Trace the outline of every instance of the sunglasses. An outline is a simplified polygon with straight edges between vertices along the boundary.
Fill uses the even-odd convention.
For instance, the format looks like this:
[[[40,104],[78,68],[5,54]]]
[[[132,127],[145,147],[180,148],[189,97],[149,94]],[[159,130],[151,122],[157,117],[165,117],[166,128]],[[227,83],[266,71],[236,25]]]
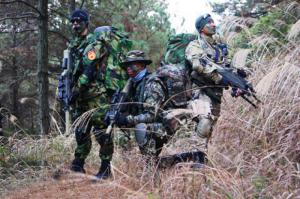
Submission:
[[[139,69],[138,68],[136,64],[132,63],[127,66],[127,67],[135,71]]]
[[[76,23],[74,22],[79,23],[83,21],[80,17],[79,17],[75,17],[77,18],[73,18],[69,21],[72,23]]]

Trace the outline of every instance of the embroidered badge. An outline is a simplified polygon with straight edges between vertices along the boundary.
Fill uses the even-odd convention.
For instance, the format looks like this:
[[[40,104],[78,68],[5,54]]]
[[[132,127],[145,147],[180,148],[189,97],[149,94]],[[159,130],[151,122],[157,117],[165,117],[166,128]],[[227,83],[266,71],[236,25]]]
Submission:
[[[96,56],[95,50],[91,50],[89,51],[88,51],[87,55],[88,59],[92,61],[93,60],[97,57]]]

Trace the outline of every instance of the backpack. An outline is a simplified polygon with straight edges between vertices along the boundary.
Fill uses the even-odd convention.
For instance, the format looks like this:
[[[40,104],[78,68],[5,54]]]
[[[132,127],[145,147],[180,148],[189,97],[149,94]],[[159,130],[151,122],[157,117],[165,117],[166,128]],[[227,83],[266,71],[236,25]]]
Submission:
[[[189,43],[192,41],[197,39],[197,35],[193,34],[183,33],[179,34],[170,36],[168,41],[167,46],[166,52],[163,59],[163,64],[181,64],[185,65],[186,64],[185,59],[185,50]]]
[[[96,40],[100,41],[105,45],[109,55],[106,59],[105,81],[106,89],[116,90],[116,88],[123,88],[128,78],[125,70],[120,67],[120,64],[125,57],[127,52],[132,48],[132,41],[128,37],[127,33],[121,31],[116,28],[108,26],[105,26],[104,29],[105,31],[96,32],[94,33]],[[112,81],[113,79],[118,81]]]
[[[184,65],[179,65],[167,64],[169,65],[165,65],[158,68],[157,69],[153,76],[153,80],[159,81],[159,82],[162,86],[165,92],[166,98],[167,99],[164,105],[162,106],[169,105],[171,102],[172,108],[186,107],[185,106],[187,105],[188,101],[191,97],[190,83],[185,71]]]

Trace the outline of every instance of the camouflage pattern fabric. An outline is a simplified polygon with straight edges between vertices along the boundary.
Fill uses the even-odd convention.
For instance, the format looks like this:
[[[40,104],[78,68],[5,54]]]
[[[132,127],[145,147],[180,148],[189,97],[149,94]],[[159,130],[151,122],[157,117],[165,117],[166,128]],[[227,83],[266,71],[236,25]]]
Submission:
[[[130,124],[134,126],[140,124],[145,124],[147,133],[147,141],[144,146],[140,146],[141,153],[148,156],[154,156],[159,154],[163,145],[165,137],[165,131],[163,127],[160,107],[165,100],[166,100],[165,91],[161,84],[161,82],[157,81],[153,81],[152,76],[148,71],[145,77],[141,81],[134,83],[130,91],[129,96],[127,101],[132,103],[128,106],[129,114],[126,118]]]
[[[140,123],[151,123],[157,121],[157,118],[159,118],[158,112],[162,103],[165,99],[165,96],[164,91],[162,86],[159,82],[155,81],[152,81],[148,82],[151,77],[150,73],[147,73],[147,74],[141,81],[134,84],[131,90],[130,96],[131,100],[134,104],[131,108],[131,115],[127,116],[129,123],[133,124],[134,125]]]
[[[153,76],[153,80],[156,81],[160,81],[164,88],[167,95],[166,97],[168,98],[166,103],[165,106],[169,106],[173,108],[186,107],[188,101],[191,97],[191,85],[190,78],[188,78],[187,72],[184,65],[182,64],[170,64],[159,67],[156,71],[156,72]]]
[[[73,72],[76,80],[74,90],[79,91],[79,96],[72,108],[73,122],[85,112],[96,108],[97,110],[93,114],[87,128],[81,129],[75,129],[77,145],[75,152],[75,157],[79,157],[81,159],[85,159],[89,153],[91,146],[90,132],[92,126],[99,130],[94,131],[96,139],[101,146],[99,157],[103,160],[111,160],[113,152],[113,144],[112,137],[105,135],[102,129],[107,128],[104,119],[105,115],[109,108],[110,99],[115,90],[120,89],[125,85],[127,78],[125,71],[119,67],[121,52],[117,55],[116,49],[117,51],[118,40],[111,37],[110,33],[101,33],[101,38],[98,34],[89,35],[85,38],[76,38],[70,45],[70,47],[74,53],[75,68]]]
[[[165,53],[163,62],[165,63],[163,64],[185,64],[185,50],[189,43],[194,40],[197,39],[197,35],[191,34],[181,33],[183,34],[171,35],[168,41],[166,53]]]
[[[142,80],[134,85],[131,91],[131,101],[136,103],[130,107],[131,114],[127,116],[129,123],[134,125],[143,123],[147,126],[147,130],[148,140],[145,146],[140,147],[142,154],[152,156],[158,156],[163,146],[174,134],[178,128],[178,124],[177,120],[175,125],[173,118],[170,120],[164,120],[164,113],[168,110],[176,108],[176,105],[169,99],[168,95],[168,91],[166,83],[160,78],[164,77],[171,78],[162,72],[166,72],[167,67],[163,69],[162,68],[158,69],[157,73],[149,74]],[[172,73],[175,68],[178,73],[178,68],[170,66],[170,74],[176,75],[176,72]],[[184,104],[179,105],[186,107],[187,103],[185,96],[184,99]]]
[[[198,85],[193,85],[194,90],[193,93],[194,104],[200,104],[197,106],[206,106],[206,113],[198,116],[199,121],[197,125],[196,130],[200,139],[203,139],[203,146],[211,136],[212,128],[218,118],[220,114],[220,109],[221,99],[223,92],[223,88],[219,84],[221,77],[217,72],[215,67],[209,64],[203,65],[203,62],[199,61],[202,59],[207,60],[207,59],[212,60],[216,63],[222,65],[228,65],[227,57],[222,53],[222,49],[219,48],[219,41],[215,38],[213,38],[201,35],[198,39],[191,42],[188,46],[186,50],[186,58],[188,62],[192,65],[193,71],[195,71],[197,75],[196,77]],[[201,150],[206,147],[200,146]],[[195,89],[199,87],[201,89]]]
[[[223,64],[223,58],[222,53],[214,39],[206,36],[199,36],[198,40],[195,40],[191,42],[190,43],[186,49],[186,53],[185,53],[187,61],[192,65],[192,69],[202,75],[212,80],[217,84],[221,80],[221,76],[216,72],[216,68],[214,66],[210,65],[203,65],[200,60],[203,59],[214,59],[216,58],[215,63],[219,64]],[[217,57],[217,54],[221,55]]]

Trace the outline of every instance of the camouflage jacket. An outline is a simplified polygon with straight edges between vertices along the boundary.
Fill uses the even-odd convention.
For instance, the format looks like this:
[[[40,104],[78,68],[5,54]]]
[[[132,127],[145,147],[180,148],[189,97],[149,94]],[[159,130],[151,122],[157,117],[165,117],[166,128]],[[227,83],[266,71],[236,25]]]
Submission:
[[[110,37],[109,33],[104,32],[101,35],[97,34],[89,35],[84,39],[80,39],[76,38],[70,45],[73,52],[75,65],[73,73],[75,81],[75,86],[79,91],[81,100],[92,98],[105,95],[108,101],[115,90],[122,87],[126,84],[127,77],[125,72],[119,65],[120,60],[118,56],[114,55],[114,45],[117,45],[117,41],[116,41]]]
[[[130,115],[126,116],[130,124],[147,123],[160,122],[161,118],[159,113],[161,112],[160,108],[163,103],[166,99],[165,91],[164,91],[163,87],[159,81],[153,80],[152,76],[149,72],[142,80],[138,82],[133,84],[129,96],[129,98],[132,103],[130,106]]]
[[[215,37],[213,38],[200,35],[197,40],[195,40],[189,43],[188,47],[186,49],[185,53],[187,61],[191,64],[193,71],[197,72],[199,76],[199,81],[201,84],[197,86],[214,86],[220,83],[221,77],[217,72],[215,67],[208,62],[211,61],[217,64],[228,66],[229,62],[227,59],[227,55],[222,51],[220,39]],[[224,89],[216,87],[213,87],[202,89],[204,91],[212,98],[220,102],[221,101],[222,91]],[[204,65],[206,59],[208,61],[207,64]],[[200,60],[204,60],[204,62],[202,61]]]
[[[205,60],[209,59],[209,61],[213,61],[214,63],[222,65],[228,63],[224,63],[224,62],[228,62],[227,59],[227,53],[225,56],[220,46],[221,46],[221,42],[216,39],[215,37],[213,38],[202,35],[198,37],[198,40],[195,40],[189,43],[188,47],[186,49],[186,58],[188,61],[192,66],[193,70],[204,76],[208,77],[216,83],[220,83],[219,82],[221,78],[217,73],[216,70],[213,66],[209,64],[205,65],[200,61],[201,59]]]

